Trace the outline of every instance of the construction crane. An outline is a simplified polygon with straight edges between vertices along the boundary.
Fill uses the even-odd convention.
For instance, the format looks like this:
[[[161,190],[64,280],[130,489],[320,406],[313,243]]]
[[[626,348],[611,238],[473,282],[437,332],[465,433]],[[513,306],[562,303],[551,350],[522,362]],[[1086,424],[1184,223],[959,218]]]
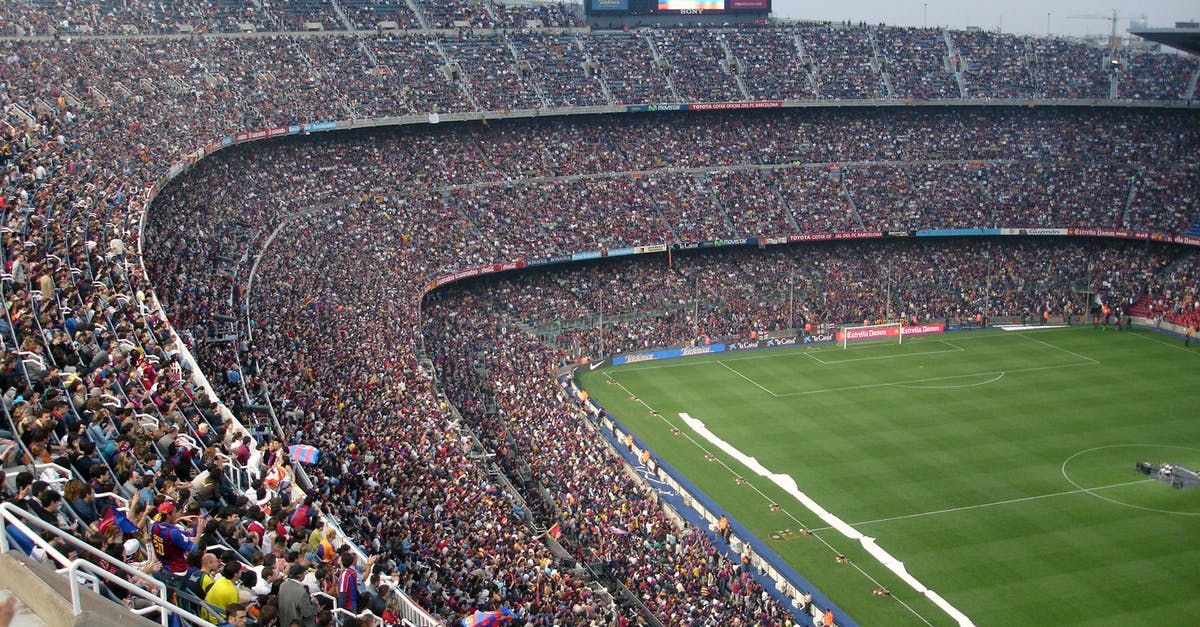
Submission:
[[[1118,34],[1118,20],[1140,19],[1145,20],[1145,15],[1137,16],[1118,16],[1117,12],[1114,8],[1109,16],[1093,14],[1083,15],[1074,15],[1066,16],[1070,19],[1105,20],[1111,22],[1111,31],[1108,42],[1108,48],[1113,49],[1120,48],[1122,39]]]

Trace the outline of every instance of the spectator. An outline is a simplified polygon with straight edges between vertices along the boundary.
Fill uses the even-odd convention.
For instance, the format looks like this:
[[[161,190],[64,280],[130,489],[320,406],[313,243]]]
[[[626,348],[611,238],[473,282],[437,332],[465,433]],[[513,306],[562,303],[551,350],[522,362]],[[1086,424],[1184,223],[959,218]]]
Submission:
[[[316,625],[316,606],[310,593],[298,579],[308,572],[306,567],[294,564],[289,571],[287,577],[280,586],[278,603],[280,624],[289,625],[297,623],[305,627]]]
[[[203,533],[207,518],[200,517],[194,531],[182,529],[178,522],[180,517],[175,502],[167,501],[157,507],[158,519],[151,526],[155,554],[159,556],[165,569],[170,573],[181,576],[186,574],[188,568],[186,555],[197,549],[194,538]]]
[[[239,595],[237,587],[237,581],[240,571],[239,562],[233,561],[225,563],[222,567],[220,575],[215,580],[204,596],[204,600],[207,605],[219,608],[239,603]],[[219,616],[205,609],[206,617],[214,623],[219,623]]]

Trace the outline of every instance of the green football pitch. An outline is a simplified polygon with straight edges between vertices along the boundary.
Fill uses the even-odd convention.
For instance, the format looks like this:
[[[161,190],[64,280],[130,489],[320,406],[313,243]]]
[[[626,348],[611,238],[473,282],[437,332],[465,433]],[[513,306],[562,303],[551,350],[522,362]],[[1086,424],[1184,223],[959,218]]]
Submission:
[[[936,592],[977,625],[1194,625],[1200,616],[1200,489],[1177,489],[1134,470],[1137,462],[1170,463],[1200,470],[1200,349],[1151,331],[1115,332],[1076,327],[1019,331],[976,331],[842,347],[831,344],[633,364],[579,373],[578,382],[622,424],[863,625],[954,625],[952,617],[883,564],[893,557],[916,582]],[[886,554],[869,552],[852,534],[870,537]],[[873,594],[878,587],[891,590],[891,597]],[[835,518],[814,514],[814,504]]]

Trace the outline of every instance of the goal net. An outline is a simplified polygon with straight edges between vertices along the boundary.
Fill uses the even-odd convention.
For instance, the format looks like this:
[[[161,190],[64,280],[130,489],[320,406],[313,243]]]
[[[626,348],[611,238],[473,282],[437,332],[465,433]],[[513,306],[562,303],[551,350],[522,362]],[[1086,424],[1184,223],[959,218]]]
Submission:
[[[843,349],[847,349],[852,345],[867,343],[902,343],[903,336],[901,323],[885,323],[887,324],[852,326],[844,326],[839,329],[837,339]]]

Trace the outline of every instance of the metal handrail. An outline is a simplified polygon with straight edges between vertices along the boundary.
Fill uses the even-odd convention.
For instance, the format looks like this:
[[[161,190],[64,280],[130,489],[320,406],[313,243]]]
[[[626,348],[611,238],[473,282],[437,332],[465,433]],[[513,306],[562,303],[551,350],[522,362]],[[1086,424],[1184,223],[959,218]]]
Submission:
[[[61,567],[55,571],[67,576],[70,584],[73,613],[77,616],[82,613],[79,577],[85,578],[98,588],[98,580],[102,579],[138,597],[151,603],[151,607],[134,613],[140,614],[155,608],[161,609],[161,625],[168,627],[169,613],[173,613],[193,624],[211,626],[210,622],[167,600],[167,587],[164,582],[109,555],[10,503],[1,503],[0,508],[0,518],[26,536],[51,559]],[[69,558],[34,531],[33,527],[52,533],[73,548],[87,553],[129,577],[125,579],[87,560]],[[13,548],[7,532],[1,532],[0,537],[0,551],[7,552]],[[153,593],[147,590],[133,580],[153,589]]]
[[[70,546],[112,566],[117,570],[133,578],[145,581],[161,591],[163,600],[166,601],[166,584],[159,580],[138,570],[98,549],[63,530],[46,522],[11,503],[1,503],[0,508],[0,516],[6,524],[10,524],[29,537],[31,541],[62,567],[68,566],[73,560],[69,559],[51,544],[43,539],[33,528],[54,534]],[[12,548],[7,533],[0,533],[0,551],[7,551]]]
[[[131,594],[151,603],[149,607],[130,611],[140,615],[158,609],[167,611],[160,611],[160,624],[164,627],[168,627],[171,613],[188,622],[205,627],[210,627],[213,623],[165,599],[153,595],[140,587],[122,579],[102,568],[82,559],[76,559],[64,570],[71,583],[71,591],[72,609],[76,617],[83,613],[78,576],[89,577],[98,588],[98,579],[102,579],[111,584],[117,584]]]

